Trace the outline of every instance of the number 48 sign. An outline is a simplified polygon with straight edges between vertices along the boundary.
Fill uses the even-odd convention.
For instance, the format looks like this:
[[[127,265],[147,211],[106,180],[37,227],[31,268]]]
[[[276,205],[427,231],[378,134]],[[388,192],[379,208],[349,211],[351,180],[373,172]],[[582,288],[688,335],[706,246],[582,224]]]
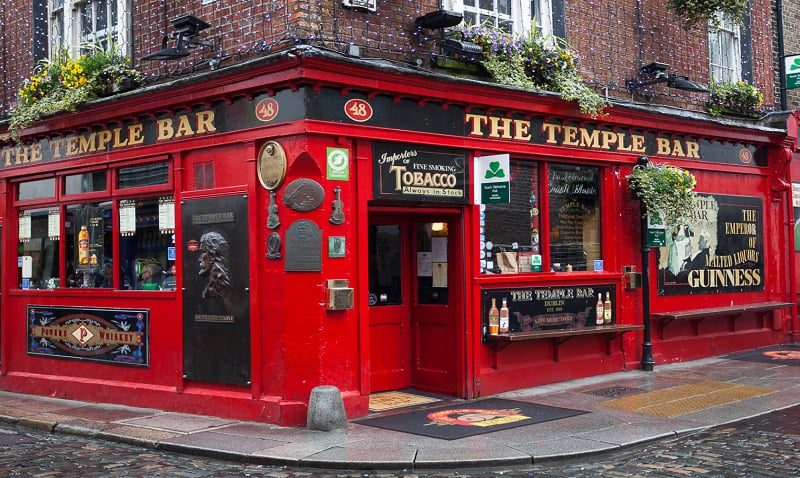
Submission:
[[[373,110],[370,104],[366,100],[360,99],[349,99],[344,106],[344,111],[347,117],[352,120],[358,122],[365,122],[372,118]]]

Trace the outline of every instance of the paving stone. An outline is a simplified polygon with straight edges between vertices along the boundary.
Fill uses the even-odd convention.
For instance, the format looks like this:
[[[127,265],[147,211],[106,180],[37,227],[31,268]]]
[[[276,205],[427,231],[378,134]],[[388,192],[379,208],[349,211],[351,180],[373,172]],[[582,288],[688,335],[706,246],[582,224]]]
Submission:
[[[213,432],[199,432],[179,436],[162,441],[158,444],[159,448],[170,449],[170,445],[180,445],[186,447],[224,451],[230,451],[242,454],[246,454],[276,446],[285,444],[285,442],[252,437],[236,436]]]
[[[119,423],[144,427],[154,428],[185,433],[193,432],[228,425],[235,422],[219,418],[172,413],[162,413],[160,414],[133,419],[120,420]]]
[[[417,449],[413,446],[390,444],[365,444],[357,443],[333,447],[307,457],[300,460],[300,464],[313,467],[326,468],[386,469],[393,469],[412,468]]]
[[[461,443],[447,447],[433,447],[420,445],[414,460],[414,469],[426,469],[439,468],[441,463],[446,463],[448,468],[456,466],[465,467],[488,466],[503,466],[529,464],[533,461],[531,456],[511,447],[499,444],[489,447],[482,445],[468,447]],[[454,457],[460,457],[454,461]]]
[[[539,459],[540,460],[556,457],[574,457],[597,452],[618,449],[619,445],[608,443],[577,437],[561,437],[553,439],[536,441],[524,443],[516,443],[510,446],[516,449],[531,456],[535,465]]]

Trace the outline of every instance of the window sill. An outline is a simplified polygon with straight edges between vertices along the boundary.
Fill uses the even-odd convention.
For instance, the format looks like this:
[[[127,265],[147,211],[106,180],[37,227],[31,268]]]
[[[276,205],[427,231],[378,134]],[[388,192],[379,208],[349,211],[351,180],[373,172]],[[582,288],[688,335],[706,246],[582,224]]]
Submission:
[[[119,290],[95,288],[79,288],[73,289],[61,288],[59,289],[13,289],[8,292],[8,296],[59,297],[79,297],[86,300],[92,300],[95,298],[138,298],[173,299],[178,295],[176,290],[149,291],[143,290]]]
[[[523,284],[545,282],[549,284],[559,283],[588,282],[605,282],[621,280],[623,276],[622,273],[609,271],[597,272],[590,272],[581,271],[577,272],[537,272],[513,274],[479,275],[475,277],[476,284],[499,284],[518,283]]]

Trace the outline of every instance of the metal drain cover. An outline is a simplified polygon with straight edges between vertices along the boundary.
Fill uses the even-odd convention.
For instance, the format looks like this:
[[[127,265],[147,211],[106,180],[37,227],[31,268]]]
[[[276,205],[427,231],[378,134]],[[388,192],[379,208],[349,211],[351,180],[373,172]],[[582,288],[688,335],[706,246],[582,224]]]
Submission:
[[[612,386],[605,388],[588,391],[586,393],[605,397],[614,398],[643,392],[638,388],[619,386]]]

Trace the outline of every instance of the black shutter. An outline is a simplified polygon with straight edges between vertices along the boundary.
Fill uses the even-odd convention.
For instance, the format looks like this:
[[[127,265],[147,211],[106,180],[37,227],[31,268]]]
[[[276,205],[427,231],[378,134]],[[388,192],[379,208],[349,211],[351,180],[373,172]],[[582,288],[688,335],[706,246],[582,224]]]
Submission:
[[[753,81],[752,37],[750,7],[750,2],[748,2],[747,12],[744,18],[740,33],[740,47],[741,63],[742,67],[741,72],[743,81],[750,83]]]
[[[553,35],[566,40],[566,23],[565,4],[565,0],[552,0],[552,13]]]
[[[33,0],[32,48],[33,60],[37,62],[48,57],[48,4],[48,0]]]

